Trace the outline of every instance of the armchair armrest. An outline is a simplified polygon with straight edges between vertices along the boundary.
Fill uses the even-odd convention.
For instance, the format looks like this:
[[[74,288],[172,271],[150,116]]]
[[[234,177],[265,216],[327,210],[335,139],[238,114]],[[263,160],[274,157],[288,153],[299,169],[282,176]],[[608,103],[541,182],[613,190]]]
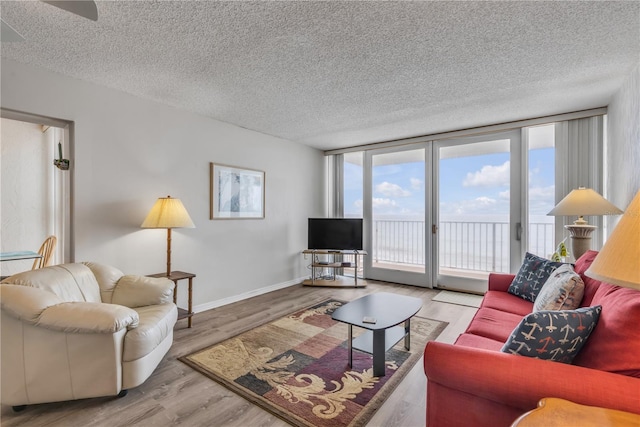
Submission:
[[[497,273],[490,273],[488,280],[488,291],[500,291],[507,292],[508,288],[512,282],[515,276],[511,274]]]
[[[125,328],[131,329],[137,327],[139,320],[139,315],[135,310],[119,305],[102,303],[82,302],[64,302],[54,294],[40,289],[26,286],[3,284],[0,287],[0,303],[1,309],[11,316],[26,323],[58,331],[76,333],[113,333]]]
[[[133,308],[166,303],[173,302],[173,297],[174,283],[170,280],[166,278],[157,278],[135,275],[124,275],[118,282],[113,292],[112,301],[113,304],[119,304],[128,307]]]
[[[453,389],[505,405],[524,410],[534,409],[542,397],[557,397],[585,405],[602,407],[636,413],[640,413],[640,379],[593,369],[499,352],[435,342],[429,342],[425,348],[424,359],[425,372],[429,380]]]
[[[50,307],[64,302],[55,294],[33,287],[8,284],[0,284],[0,308],[19,320],[34,324],[45,310]]]
[[[103,303],[83,302],[68,302],[49,307],[44,311],[36,323],[37,326],[69,333],[115,333],[125,328],[130,329],[137,328],[139,321],[139,315],[135,310],[121,305]]]

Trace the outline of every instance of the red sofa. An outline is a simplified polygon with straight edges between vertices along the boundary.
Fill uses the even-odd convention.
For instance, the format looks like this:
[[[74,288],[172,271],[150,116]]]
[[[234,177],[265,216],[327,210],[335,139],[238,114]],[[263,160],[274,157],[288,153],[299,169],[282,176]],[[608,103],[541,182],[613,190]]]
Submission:
[[[557,397],[585,405],[603,407],[640,414],[640,291],[615,286],[588,278],[584,273],[598,253],[594,251],[588,251],[576,262],[575,269],[586,285],[581,307],[601,305],[602,310],[599,321],[584,346],[571,365],[557,362],[504,353],[500,351],[512,331],[524,316],[532,312],[533,304],[507,292],[514,275],[490,274],[489,288],[478,311],[467,329],[453,345],[429,341],[424,352],[424,368],[427,378],[427,427],[508,426],[521,414],[535,408],[540,398]]]

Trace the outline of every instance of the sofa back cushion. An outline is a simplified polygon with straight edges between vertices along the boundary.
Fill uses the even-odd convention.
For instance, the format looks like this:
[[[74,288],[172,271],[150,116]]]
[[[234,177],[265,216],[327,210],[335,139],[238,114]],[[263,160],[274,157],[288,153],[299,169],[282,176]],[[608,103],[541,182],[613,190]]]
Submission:
[[[589,250],[576,260],[574,271],[581,276],[584,284],[584,291],[581,306],[586,307],[591,306],[593,298],[601,282],[585,275],[586,270],[588,269],[598,254],[598,251]]]
[[[94,262],[83,262],[83,264],[91,270],[96,279],[99,286],[102,300],[105,303],[113,303],[112,298],[114,289],[119,281],[124,276],[123,272],[116,268],[111,266]]]
[[[89,268],[81,264],[62,264],[24,272],[13,275],[3,281],[3,283],[9,283],[17,285],[34,287],[51,292],[56,295],[64,302],[101,302],[100,292],[98,284],[95,277]]]
[[[594,295],[591,304],[597,304],[603,306],[599,321],[582,350],[574,360],[574,364],[591,368],[640,378],[640,329],[638,325],[640,318],[640,291],[628,288],[624,288],[605,283],[601,283]]]

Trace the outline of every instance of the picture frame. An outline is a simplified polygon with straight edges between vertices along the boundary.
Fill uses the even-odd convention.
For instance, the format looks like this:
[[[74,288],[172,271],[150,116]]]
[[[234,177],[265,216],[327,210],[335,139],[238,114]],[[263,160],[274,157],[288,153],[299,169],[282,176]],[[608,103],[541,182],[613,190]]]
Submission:
[[[265,172],[263,171],[210,162],[210,219],[263,219],[265,215]]]

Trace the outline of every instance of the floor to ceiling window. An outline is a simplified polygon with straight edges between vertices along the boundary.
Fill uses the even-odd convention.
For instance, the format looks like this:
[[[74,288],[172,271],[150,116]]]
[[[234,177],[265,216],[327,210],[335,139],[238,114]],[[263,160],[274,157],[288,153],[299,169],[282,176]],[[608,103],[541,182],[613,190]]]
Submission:
[[[549,124],[525,129],[528,148],[528,187],[527,196],[528,218],[527,251],[542,257],[549,257],[555,251],[555,234],[554,217],[546,215],[555,205],[555,124]]]
[[[514,273],[519,268],[525,251],[548,258],[567,234],[562,226],[576,218],[555,217],[546,215],[568,192],[582,184],[598,190],[602,178],[598,171],[602,156],[602,114],[580,116],[569,115],[555,117],[547,123],[536,120],[525,122],[520,127],[476,134],[458,132],[461,136],[436,139],[416,138],[401,145],[363,147],[361,151],[342,153],[342,178],[340,185],[343,217],[364,217],[365,246],[369,254],[365,262],[364,277],[393,282],[483,293],[486,289],[487,276],[491,272]]]
[[[368,278],[423,286],[429,281],[426,277],[427,270],[426,213],[426,193],[425,189],[426,169],[426,147],[419,147],[373,150],[366,153],[365,160],[365,197],[364,216],[367,225],[366,230],[369,237],[367,247],[369,256],[365,263]]]
[[[438,286],[475,292],[484,292],[489,272],[510,272],[512,259],[519,258],[521,247],[521,234],[518,228],[523,221],[520,205],[521,169],[521,135],[519,130],[502,133],[437,141],[433,143],[437,174],[434,181],[438,183],[435,195],[437,202],[437,231],[434,235],[434,264],[437,268],[436,282]]]

